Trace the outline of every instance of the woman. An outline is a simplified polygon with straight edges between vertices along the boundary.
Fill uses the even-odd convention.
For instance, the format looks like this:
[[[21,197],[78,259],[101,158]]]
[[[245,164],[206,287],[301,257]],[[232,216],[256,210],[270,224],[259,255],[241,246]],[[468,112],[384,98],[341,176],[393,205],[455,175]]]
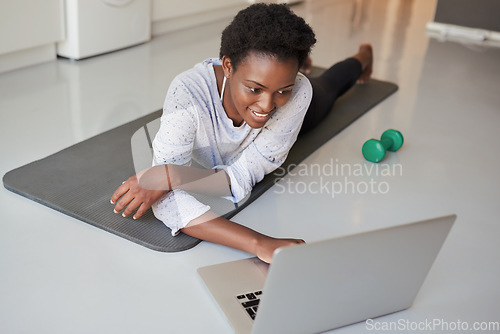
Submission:
[[[312,131],[331,108],[336,98],[358,81],[367,81],[371,75],[372,53],[370,45],[362,44],[358,53],[327,70],[321,77],[308,80],[299,70],[307,71],[308,56],[316,40],[312,29],[285,5],[269,4],[255,4],[239,12],[221,36],[220,59],[208,59],[176,77],[172,82],[166,97],[160,128],[153,143],[155,167],[128,179],[116,190],[111,199],[117,213],[123,210],[123,216],[128,216],[137,209],[133,219],[138,218],[151,206],[156,217],[170,227],[174,235],[180,231],[194,237],[243,250],[255,255],[265,262],[271,262],[274,249],[305,242],[297,239],[280,239],[267,236],[216,215],[208,207],[191,196],[189,192],[206,193],[227,197],[237,203],[247,195],[255,184],[282,164],[300,132]],[[189,167],[194,160],[204,168]]]

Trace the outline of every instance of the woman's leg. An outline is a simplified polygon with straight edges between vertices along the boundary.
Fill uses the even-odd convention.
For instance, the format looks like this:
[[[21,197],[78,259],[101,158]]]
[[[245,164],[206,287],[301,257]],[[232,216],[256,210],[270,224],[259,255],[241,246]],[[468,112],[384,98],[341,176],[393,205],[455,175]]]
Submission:
[[[313,95],[311,103],[304,119],[300,133],[304,133],[309,131],[322,121],[331,109],[336,99],[352,87],[357,81],[361,82],[365,82],[369,80],[371,75],[373,58],[371,45],[367,44],[361,44],[358,54],[334,65],[325,71],[321,76],[314,78],[309,78],[313,88]]]

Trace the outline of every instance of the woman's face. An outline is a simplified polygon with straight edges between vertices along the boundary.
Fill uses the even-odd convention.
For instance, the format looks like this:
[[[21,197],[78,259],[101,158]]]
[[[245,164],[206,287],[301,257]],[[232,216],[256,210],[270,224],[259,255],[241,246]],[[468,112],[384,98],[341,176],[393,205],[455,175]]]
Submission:
[[[244,120],[251,128],[261,128],[276,109],[282,106],[290,99],[295,80],[298,70],[298,61],[295,59],[280,61],[274,57],[253,52],[250,52],[248,56],[241,61],[236,71],[232,68],[231,63],[229,58],[224,57],[222,64],[225,76],[229,75],[226,85],[226,92],[224,95],[224,107],[229,118],[232,119],[235,125],[240,125]]]

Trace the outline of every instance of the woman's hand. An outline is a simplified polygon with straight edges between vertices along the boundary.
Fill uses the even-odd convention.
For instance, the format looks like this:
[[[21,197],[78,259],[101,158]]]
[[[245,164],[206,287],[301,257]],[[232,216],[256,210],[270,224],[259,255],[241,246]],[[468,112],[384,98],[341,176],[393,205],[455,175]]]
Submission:
[[[263,238],[259,238],[257,245],[256,254],[258,258],[267,263],[271,263],[274,251],[278,248],[301,244],[305,243],[305,241],[300,239],[279,239],[266,236],[263,236]]]
[[[124,182],[122,184],[114,193],[111,198],[111,203],[115,204],[114,212],[118,213],[124,209],[122,216],[126,217],[133,213],[137,208],[137,211],[132,218],[136,219],[140,218],[155,202],[167,192],[166,190],[153,190],[144,188],[139,185],[138,175],[134,175]]]

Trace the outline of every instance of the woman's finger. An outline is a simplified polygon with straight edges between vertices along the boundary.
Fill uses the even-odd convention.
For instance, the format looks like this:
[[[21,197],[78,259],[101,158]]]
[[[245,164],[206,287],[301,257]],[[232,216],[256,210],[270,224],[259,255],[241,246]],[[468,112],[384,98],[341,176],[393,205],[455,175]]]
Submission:
[[[125,209],[122,214],[123,217],[126,217],[133,213],[138,207],[140,207],[143,202],[144,201],[140,200],[136,197],[130,201]]]
[[[139,219],[150,207],[150,205],[145,204],[147,203],[142,203],[139,208],[138,208],[136,213],[134,214],[133,219]]]
[[[127,181],[124,181],[115,191],[112,196],[110,200],[111,204],[115,204],[119,198],[123,196],[130,188]]]
[[[116,203],[114,210],[115,213],[118,213],[122,211],[130,202],[134,200],[135,196],[130,192],[132,191],[128,191],[123,195],[122,195]]]

